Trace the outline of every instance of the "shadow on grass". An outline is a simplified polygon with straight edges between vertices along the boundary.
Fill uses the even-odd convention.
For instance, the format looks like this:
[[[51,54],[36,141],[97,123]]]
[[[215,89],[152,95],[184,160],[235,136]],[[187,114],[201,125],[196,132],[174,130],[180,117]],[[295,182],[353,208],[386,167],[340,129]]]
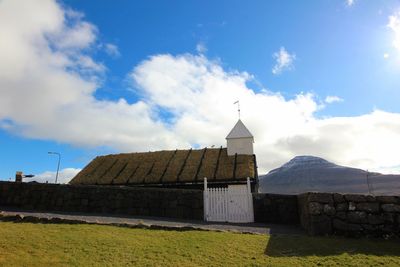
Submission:
[[[363,238],[359,239],[339,237],[314,237],[302,235],[271,235],[265,250],[265,255],[273,257],[291,257],[314,256],[331,256],[345,254],[353,255],[358,254],[380,256],[400,256],[400,240],[369,239]]]

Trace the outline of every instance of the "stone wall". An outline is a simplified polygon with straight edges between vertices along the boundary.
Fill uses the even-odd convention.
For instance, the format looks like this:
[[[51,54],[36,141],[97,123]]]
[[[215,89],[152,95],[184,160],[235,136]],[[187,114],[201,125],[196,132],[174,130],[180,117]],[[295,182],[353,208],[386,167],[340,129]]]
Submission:
[[[172,189],[142,188],[107,186],[90,186],[25,183],[4,182],[0,182],[0,206],[46,211],[67,211],[76,212],[109,213],[145,216],[153,216],[177,218],[203,220],[203,194],[202,190]]]
[[[319,235],[336,234],[352,236],[374,236],[379,237],[396,236],[400,236],[400,197],[396,196],[380,196],[348,195],[324,193],[307,193],[298,196],[299,208],[301,224],[311,235]]]
[[[291,195],[264,194],[263,194],[259,193],[253,195],[254,217],[256,222],[269,223],[294,224],[300,224],[298,209],[298,205],[297,196]]]

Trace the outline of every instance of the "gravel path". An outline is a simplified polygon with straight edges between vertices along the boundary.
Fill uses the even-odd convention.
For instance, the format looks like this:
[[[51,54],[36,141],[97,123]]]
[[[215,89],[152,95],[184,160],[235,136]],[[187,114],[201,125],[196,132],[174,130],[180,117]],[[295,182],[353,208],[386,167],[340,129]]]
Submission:
[[[153,217],[131,216],[123,216],[99,214],[76,213],[46,212],[41,212],[12,209],[0,208],[0,211],[3,218],[19,215],[22,217],[32,217],[40,219],[46,219],[56,221],[58,219],[65,220],[69,220],[77,222],[124,226],[133,227],[155,228],[177,230],[201,230],[222,231],[226,231],[242,233],[263,234],[291,234],[302,235],[306,233],[298,226],[271,224],[250,223],[246,224],[222,223],[206,222],[202,221],[186,220]]]

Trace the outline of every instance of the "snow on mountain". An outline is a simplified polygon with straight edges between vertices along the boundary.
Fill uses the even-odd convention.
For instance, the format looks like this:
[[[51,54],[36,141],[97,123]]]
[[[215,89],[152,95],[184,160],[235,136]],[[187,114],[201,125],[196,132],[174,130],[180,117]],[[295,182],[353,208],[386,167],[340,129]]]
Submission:
[[[259,191],[263,193],[292,194],[297,194],[307,192],[330,192],[345,193],[368,194],[370,193],[378,195],[400,195],[400,175],[385,175],[378,173],[372,173],[359,169],[341,166],[337,165],[319,157],[309,156],[297,156],[280,167],[271,171],[267,174],[259,177]]]

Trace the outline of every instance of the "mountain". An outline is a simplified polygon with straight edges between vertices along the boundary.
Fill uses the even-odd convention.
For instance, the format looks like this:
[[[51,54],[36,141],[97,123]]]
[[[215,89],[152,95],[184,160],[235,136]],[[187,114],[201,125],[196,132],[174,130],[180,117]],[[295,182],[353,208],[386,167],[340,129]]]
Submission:
[[[340,166],[318,157],[310,156],[297,156],[280,167],[271,171],[267,174],[259,177],[259,191],[263,193],[290,194],[297,194],[307,192],[329,192],[344,193],[367,194],[370,192],[376,195],[400,195],[400,175],[385,175],[378,173],[374,173],[355,168]]]

